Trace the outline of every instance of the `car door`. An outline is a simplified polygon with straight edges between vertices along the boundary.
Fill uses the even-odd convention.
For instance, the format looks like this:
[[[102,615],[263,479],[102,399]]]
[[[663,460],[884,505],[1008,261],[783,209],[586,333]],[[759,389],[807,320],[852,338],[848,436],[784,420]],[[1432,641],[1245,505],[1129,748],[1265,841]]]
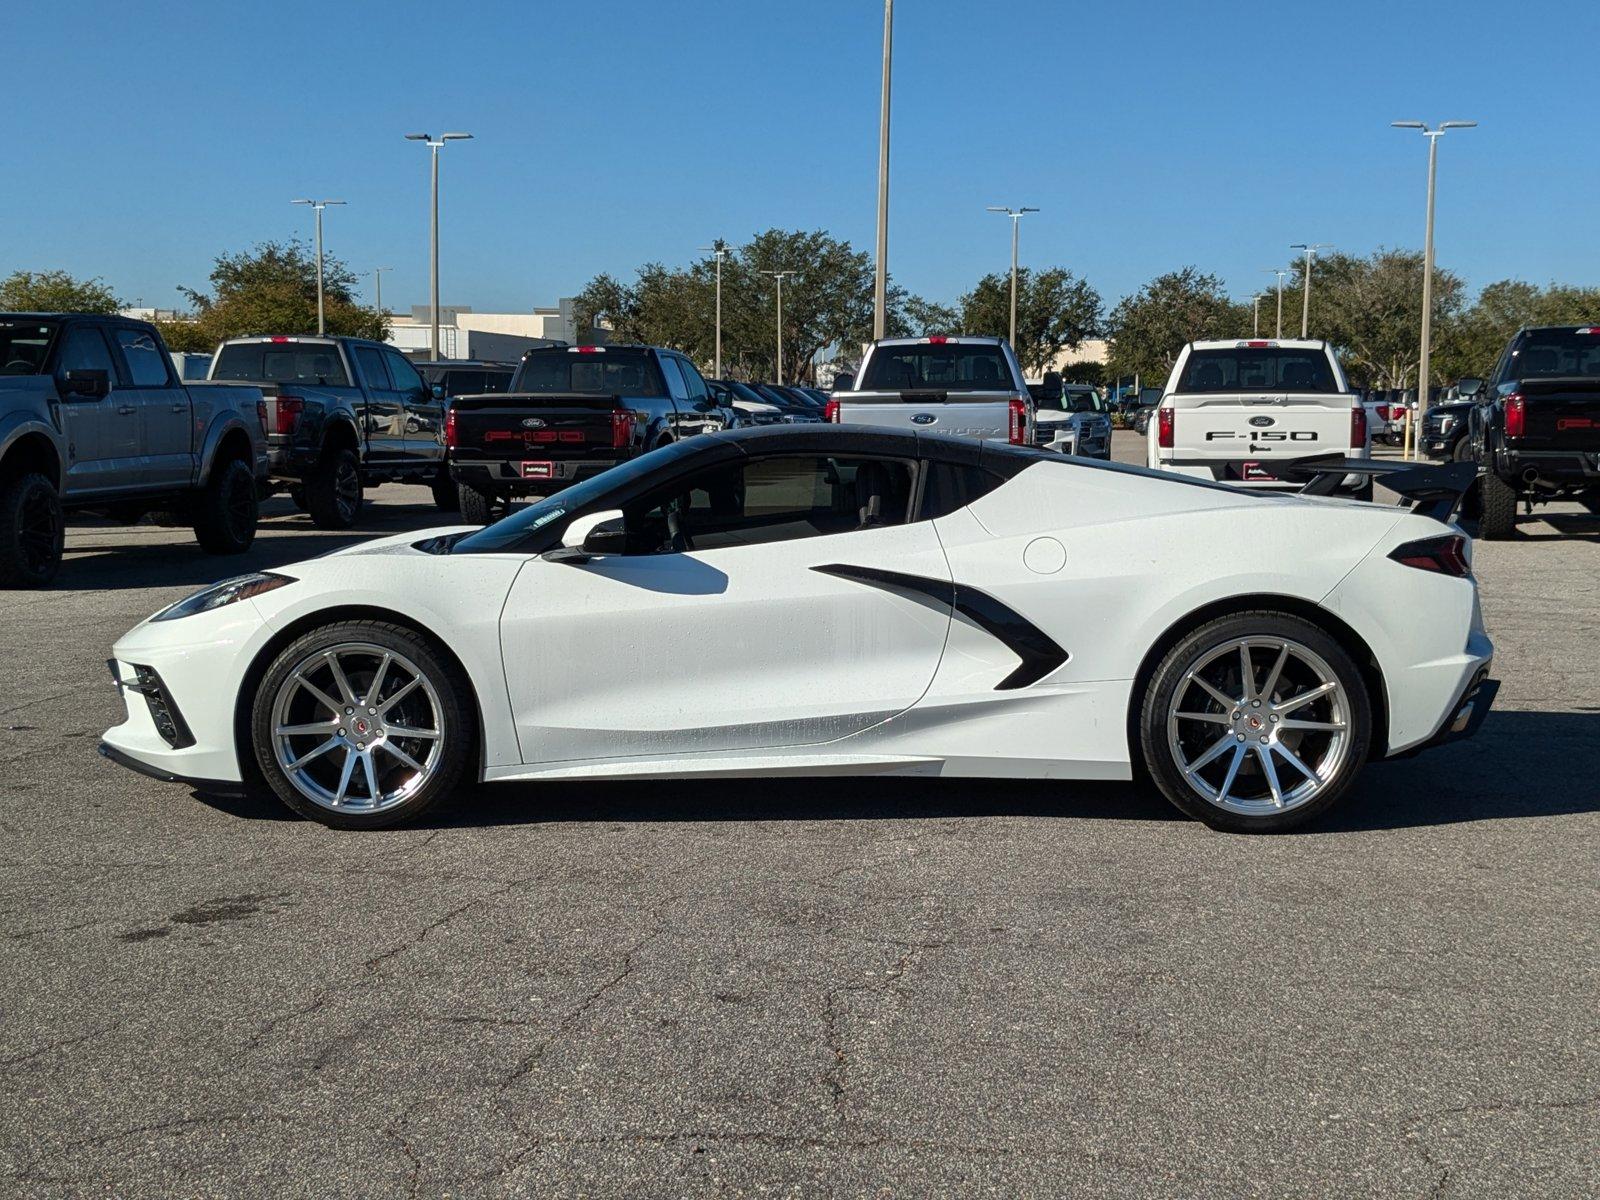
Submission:
[[[673,437],[680,439],[699,431],[689,419],[687,386],[675,355],[659,354],[659,366],[667,386],[669,410],[666,415]]]
[[[85,322],[71,323],[62,335],[54,368],[68,448],[66,491],[75,496],[116,488],[125,484],[128,465],[138,445],[138,412],[136,403],[128,398],[121,387],[122,376],[100,326]],[[104,370],[112,388],[107,396],[95,398],[67,393],[61,383],[71,371]]]
[[[404,455],[408,460],[419,461],[437,460],[443,455],[442,426],[444,402],[433,397],[430,389],[412,364],[397,351],[386,349],[382,352],[394,392],[401,406]]]
[[[366,400],[362,421],[367,443],[368,460],[393,462],[405,456],[405,424],[404,405],[389,376],[383,352],[376,346],[356,345],[352,348],[356,367],[362,378]]]
[[[126,367],[128,385],[122,393],[124,404],[131,403],[137,408],[137,428],[133,459],[126,472],[128,483],[164,487],[187,487],[192,480],[194,467],[190,406],[187,393],[178,383],[168,357],[157,338],[146,329],[113,326],[115,345]]]
[[[702,468],[626,506],[626,551],[577,562],[532,558],[514,583],[501,618],[506,680],[525,761],[532,763],[639,756],[708,755],[836,742],[906,711],[924,694],[938,667],[951,620],[950,572],[931,521],[908,522],[913,463],[812,453],[743,458]]]

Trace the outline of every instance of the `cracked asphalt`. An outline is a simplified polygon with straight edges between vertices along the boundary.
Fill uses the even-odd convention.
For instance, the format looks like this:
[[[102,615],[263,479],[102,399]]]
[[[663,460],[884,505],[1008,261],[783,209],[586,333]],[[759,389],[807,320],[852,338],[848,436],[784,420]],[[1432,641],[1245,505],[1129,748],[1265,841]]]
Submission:
[[[363,835],[328,831],[267,803],[210,799],[111,767],[93,749],[119,708],[102,663],[115,636],[158,606],[238,568],[284,563],[337,545],[278,500],[246,561],[206,559],[183,530],[77,523],[55,591],[0,594],[0,1191],[8,1196],[648,1195],[1591,1196],[1600,1193],[1600,779],[1600,521],[1567,510],[1527,524],[1516,542],[1479,544],[1477,562],[1503,693],[1477,741],[1369,769],[1355,795],[1305,833],[1269,839],[1212,834],[1136,786],[840,780],[559,785],[463,791],[426,827]],[[362,535],[438,524],[420,488],[376,491]]]

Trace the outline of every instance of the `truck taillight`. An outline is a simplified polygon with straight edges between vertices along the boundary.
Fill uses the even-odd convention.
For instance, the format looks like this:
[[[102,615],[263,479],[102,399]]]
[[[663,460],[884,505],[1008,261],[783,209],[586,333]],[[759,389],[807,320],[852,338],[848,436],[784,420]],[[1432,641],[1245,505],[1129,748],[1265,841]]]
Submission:
[[[301,397],[280,395],[276,397],[273,432],[282,435],[292,435],[304,410],[304,401]]]
[[[1368,434],[1366,412],[1364,406],[1358,403],[1352,408],[1351,427],[1351,447],[1358,450],[1365,447]]]
[[[1008,441],[1014,445],[1027,445],[1027,407],[1025,402],[1020,399],[1011,399],[1009,403],[1009,418]]]
[[[1521,393],[1512,393],[1505,397],[1505,435],[1509,437],[1521,437],[1525,435],[1526,425],[1526,399]]]
[[[626,449],[631,445],[633,429],[633,414],[631,410],[623,409],[615,409],[612,413],[612,447],[616,449]]]
[[[1174,445],[1175,411],[1167,406],[1158,409],[1157,416],[1158,420],[1157,427],[1158,435],[1157,439],[1158,447],[1171,449]]]
[[[444,446],[448,449],[455,449],[458,445],[458,434],[457,413],[453,406],[446,410],[444,422]]]
[[[835,399],[829,399],[825,404],[824,413],[825,421],[832,423],[840,423],[841,419],[841,415],[840,402]]]

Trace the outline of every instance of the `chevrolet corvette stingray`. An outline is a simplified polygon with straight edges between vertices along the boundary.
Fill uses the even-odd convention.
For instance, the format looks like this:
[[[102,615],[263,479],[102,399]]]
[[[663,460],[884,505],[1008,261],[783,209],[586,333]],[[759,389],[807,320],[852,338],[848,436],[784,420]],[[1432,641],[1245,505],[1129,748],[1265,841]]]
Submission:
[[[1310,494],[1271,494],[1026,448],[845,425],[722,432],[669,445],[536,502],[489,526],[389,536],[293,565],[224,581],[162,610],[118,640],[110,662],[128,717],[103,735],[103,754],[144,774],[209,790],[268,789],[298,813],[336,827],[375,828],[413,820],[463,781],[824,775],[1123,780],[1147,775],[1179,809],[1222,830],[1277,831],[1313,818],[1346,793],[1365,763],[1473,733],[1495,694],[1467,538],[1449,521],[1464,484],[1456,467],[1393,468],[1343,459],[1305,490],[1367,468],[1408,500],[1392,507]]]

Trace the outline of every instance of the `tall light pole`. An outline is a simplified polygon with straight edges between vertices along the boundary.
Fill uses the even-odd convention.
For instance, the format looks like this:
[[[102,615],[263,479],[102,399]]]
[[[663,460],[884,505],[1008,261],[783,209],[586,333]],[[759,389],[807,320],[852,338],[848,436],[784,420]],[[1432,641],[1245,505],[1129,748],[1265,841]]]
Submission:
[[[439,150],[449,140],[470,140],[474,135],[464,132],[443,133],[437,140],[427,133],[405,134],[406,140],[425,142],[431,149],[430,292],[431,326],[431,361],[440,360],[439,250]]]
[[[1317,252],[1322,249],[1331,248],[1331,244],[1319,243],[1313,244],[1297,243],[1289,248],[1303,250],[1305,258],[1302,321],[1300,337],[1305,340],[1308,336],[1309,310],[1309,301],[1311,286],[1312,263]]]
[[[1282,339],[1284,282],[1287,272],[1278,268],[1265,268],[1263,273],[1274,274],[1277,279],[1277,295],[1276,338]]]
[[[1039,212],[1038,208],[1022,207],[1015,209],[1003,206],[987,206],[987,211],[1009,215],[1012,223],[1010,295],[1010,333],[1009,340],[1013,350],[1016,349],[1017,299],[1018,275],[1018,234],[1021,217],[1025,214]]]
[[[324,274],[323,231],[323,209],[330,205],[338,206],[347,203],[342,200],[329,200],[295,199],[291,204],[311,206],[315,213],[317,324],[317,335],[325,335]]]
[[[1260,302],[1266,294],[1258,292],[1252,297],[1253,311],[1253,329],[1252,336],[1258,338],[1260,335],[1259,324],[1260,326],[1260,316],[1259,314]]]
[[[381,317],[384,313],[381,288],[381,276],[383,272],[395,269],[389,266],[373,267],[375,286],[375,309]]]
[[[774,277],[776,282],[776,309],[777,355],[776,382],[778,386],[783,386],[783,339],[782,316],[782,281],[784,277],[796,274],[794,270],[762,271]]]
[[[1428,408],[1431,365],[1432,288],[1434,269],[1434,221],[1438,141],[1448,129],[1477,127],[1476,121],[1447,121],[1432,129],[1420,121],[1397,121],[1390,124],[1396,128],[1419,129],[1429,140],[1429,153],[1419,368],[1415,422],[1407,430],[1406,457],[1411,457],[1414,448],[1411,439],[1411,428],[1419,428]]]
[[[719,238],[710,246],[700,247],[700,251],[712,251],[715,255],[716,261],[715,308],[715,345],[714,378],[722,379],[722,267],[724,259],[729,252],[724,241]]]
[[[879,175],[878,179],[873,334],[875,340],[886,337],[887,256],[888,222],[889,146],[892,44],[893,0],[885,0],[879,143]]]

